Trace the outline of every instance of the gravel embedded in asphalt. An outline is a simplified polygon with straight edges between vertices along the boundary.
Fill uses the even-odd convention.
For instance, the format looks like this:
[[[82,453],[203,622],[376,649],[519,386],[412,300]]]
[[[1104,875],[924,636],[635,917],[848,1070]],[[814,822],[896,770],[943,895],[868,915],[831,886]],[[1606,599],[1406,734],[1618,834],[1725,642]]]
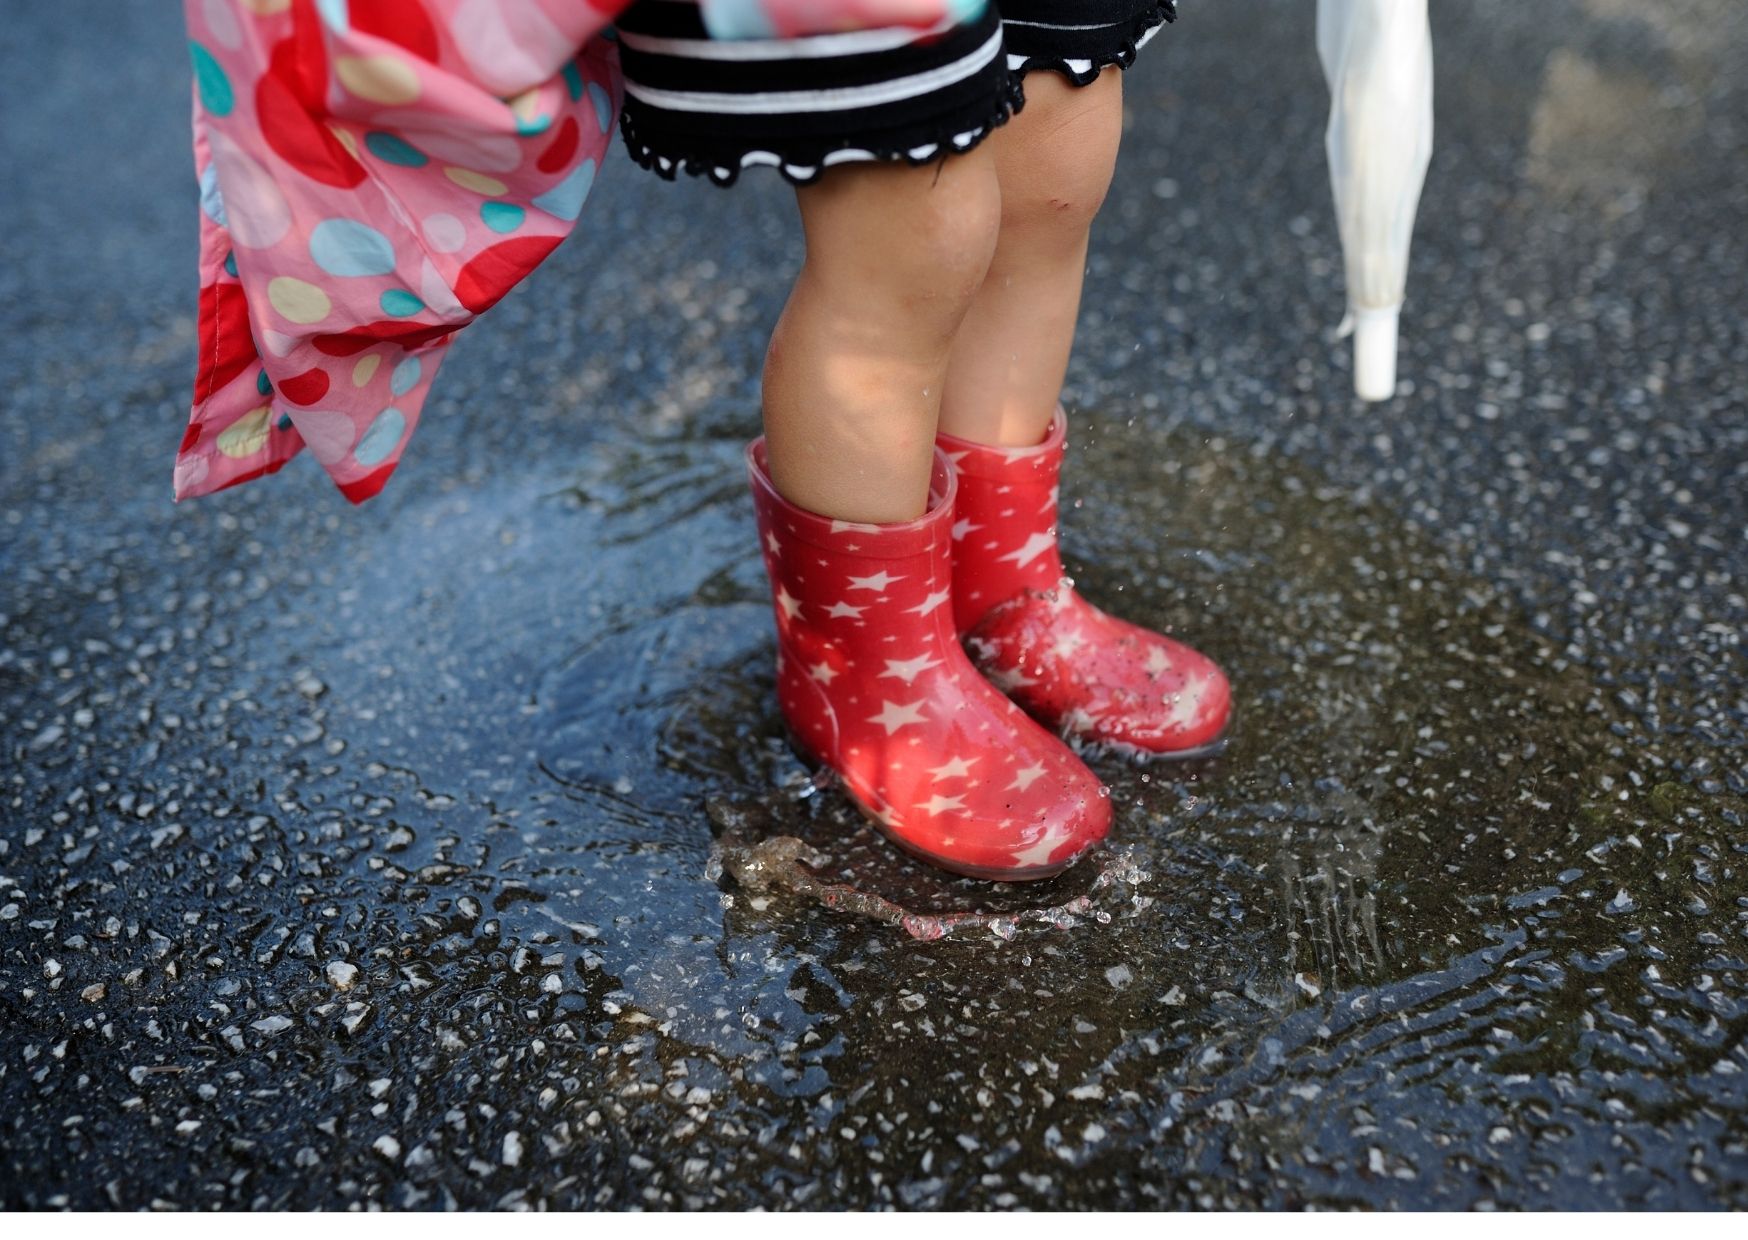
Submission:
[[[1397,400],[1353,403],[1321,131],[1326,107],[1307,6],[1191,5],[1128,78],[1125,158],[1097,233],[1071,386],[1063,538],[1081,589],[1112,610],[1195,640],[1232,670],[1241,713],[1227,754],[1175,769],[1097,761],[1120,806],[1112,848],[1044,887],[1010,891],[938,877],[897,857],[785,750],[771,697],[771,622],[738,452],[757,427],[758,362],[799,253],[789,192],[773,177],[667,186],[615,155],[572,243],[459,343],[405,463],[381,499],[353,510],[307,460],[236,492],[172,507],[169,475],[192,377],[195,221],[183,35],[170,7],[79,4],[25,8],[1,29],[0,125],[9,159],[0,288],[0,1206],[1748,1207],[1748,705],[1741,651],[1748,555],[1748,336],[1743,329],[1747,18],[1728,1],[1435,5],[1438,137],[1415,246]]]

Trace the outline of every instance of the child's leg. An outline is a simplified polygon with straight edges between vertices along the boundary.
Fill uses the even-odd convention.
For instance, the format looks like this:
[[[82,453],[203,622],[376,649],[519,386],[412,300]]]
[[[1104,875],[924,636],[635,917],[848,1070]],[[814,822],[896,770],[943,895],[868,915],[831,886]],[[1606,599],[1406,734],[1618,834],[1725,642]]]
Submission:
[[[1090,227],[1110,185],[1121,132],[1122,104],[1121,72],[1113,65],[1088,86],[1076,87],[1054,72],[1032,72],[1026,78],[1027,106],[984,145],[992,148],[1000,185],[1002,229],[989,273],[954,341],[939,429],[963,438],[990,444],[1029,445],[1038,443],[1049,425],[1067,367],[1082,288]]]
[[[992,267],[955,342],[940,425],[942,447],[954,461],[959,483],[955,511],[965,535],[954,547],[953,584],[956,621],[984,671],[1036,717],[1062,732],[1143,756],[1207,753],[1227,725],[1231,689],[1217,665],[1184,644],[1108,615],[1082,598],[1064,575],[1057,544],[1058,478],[1065,450],[1066,422],[1053,417],[1069,356],[1083,278],[1089,228],[1110,183],[1121,126],[1120,73],[1112,67],[1082,88],[1049,71],[1026,76],[1027,108],[993,139],[1002,199],[1002,226]]]
[[[1000,190],[991,156],[979,148],[922,169],[890,164],[839,167],[799,192],[808,256],[767,354],[764,395],[765,438],[748,446],[747,462],[777,630],[777,703],[800,752],[836,772],[849,796],[897,842],[935,864],[975,877],[1017,880],[1053,875],[1107,834],[1113,812],[1107,790],[1065,745],[1005,699],[970,663],[952,621],[955,471],[935,442],[940,401],[955,333],[984,280],[1000,227]]]
[[[838,167],[797,192],[806,238],[806,261],[771,341],[764,373],[763,408],[772,481],[784,498],[805,509],[844,520],[888,522],[916,519],[925,509],[937,421],[956,332],[985,281],[1003,219],[995,159],[986,144],[931,165],[855,164]]]

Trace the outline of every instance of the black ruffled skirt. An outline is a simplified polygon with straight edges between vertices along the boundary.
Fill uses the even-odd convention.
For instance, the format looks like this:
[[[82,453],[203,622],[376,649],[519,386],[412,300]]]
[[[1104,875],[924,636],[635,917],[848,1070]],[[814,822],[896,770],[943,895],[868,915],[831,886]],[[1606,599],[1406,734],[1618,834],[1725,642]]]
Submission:
[[[731,185],[745,167],[772,166],[794,183],[810,182],[835,163],[897,159],[919,165],[972,147],[1024,104],[1023,75],[1032,70],[1058,71],[1078,86],[1092,82],[1108,65],[1130,66],[1140,46],[1175,15],[1172,0],[993,0],[982,19],[925,32],[897,28],[779,40],[713,41],[706,36],[696,5],[685,0],[638,0],[617,22],[626,90],[621,122],[626,145],[636,162],[672,180],[681,171]]]

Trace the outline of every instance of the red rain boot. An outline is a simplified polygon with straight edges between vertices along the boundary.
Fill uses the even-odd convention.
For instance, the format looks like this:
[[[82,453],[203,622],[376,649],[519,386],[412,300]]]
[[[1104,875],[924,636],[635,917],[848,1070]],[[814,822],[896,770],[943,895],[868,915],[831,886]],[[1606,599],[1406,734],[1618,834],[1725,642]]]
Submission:
[[[1138,757],[1192,757],[1214,750],[1230,715],[1230,690],[1225,675],[1212,661],[1186,645],[1111,616],[1082,599],[1064,575],[1057,543],[1058,480],[1064,453],[1067,418],[1059,405],[1043,442],[1029,447],[991,446],[940,433],[936,444],[953,461],[959,485],[955,509],[953,579],[955,621],[978,667],[1026,710],[1079,745],[1106,748]]]
[[[746,453],[765,565],[775,598],[778,702],[797,747],[810,761],[828,766],[841,777],[852,800],[896,843],[937,866],[974,877],[1010,881],[1042,878],[1059,872],[1108,832],[1112,811],[1107,790],[1074,754],[989,685],[967,658],[952,625],[950,533],[956,484],[948,460],[935,452],[928,511],[917,520],[886,524],[840,522],[797,507],[778,494],[767,473],[765,440],[751,442]]]

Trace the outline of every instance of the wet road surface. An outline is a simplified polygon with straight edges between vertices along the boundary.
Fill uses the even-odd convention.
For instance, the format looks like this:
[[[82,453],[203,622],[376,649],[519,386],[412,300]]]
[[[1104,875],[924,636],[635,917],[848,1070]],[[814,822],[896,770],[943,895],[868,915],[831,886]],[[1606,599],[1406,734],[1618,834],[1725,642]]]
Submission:
[[[666,186],[616,158],[576,239],[457,348],[409,458],[382,499],[352,511],[306,460],[272,480],[173,509],[168,480],[191,368],[195,222],[180,28],[160,6],[37,5],[0,29],[0,127],[10,154],[0,261],[0,1196],[3,1206],[1748,1206],[1748,695],[1741,661],[1748,551],[1748,336],[1744,332],[1748,21],[1728,0],[1438,6],[1439,134],[1414,258],[1399,398],[1353,405],[1320,131],[1325,103],[1304,8],[1236,2],[1190,8],[1130,78],[1127,154],[1098,234],[1075,371],[1063,536],[1081,590],[1118,613],[1189,637],[1230,668],[1241,710],[1226,754],[1175,768],[1096,760],[1119,805],[1112,846],[1047,885],[1009,889],[934,875],[897,856],[784,748],[771,694],[771,622],[738,452],[755,427],[758,357],[799,253],[781,184]]]

